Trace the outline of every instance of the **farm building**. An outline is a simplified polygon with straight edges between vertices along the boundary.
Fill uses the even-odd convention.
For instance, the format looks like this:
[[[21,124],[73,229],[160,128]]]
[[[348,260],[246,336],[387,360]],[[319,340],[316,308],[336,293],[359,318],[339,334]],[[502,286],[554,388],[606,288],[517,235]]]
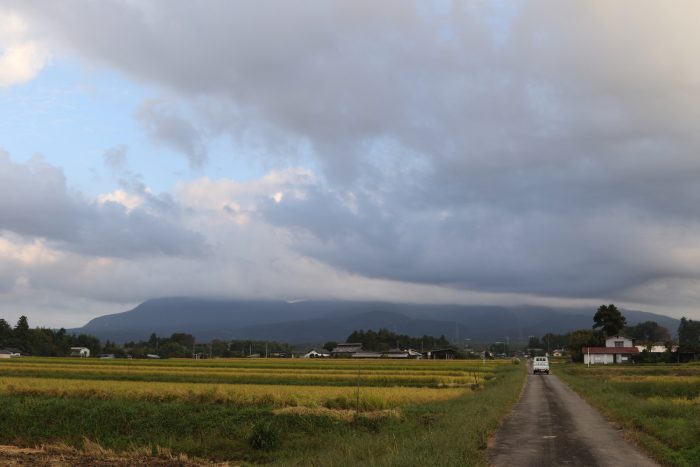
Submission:
[[[389,358],[412,359],[419,359],[424,358],[422,354],[412,349],[403,350],[396,348],[398,349],[392,349],[384,353],[382,357]]]
[[[331,352],[331,356],[337,358],[349,358],[353,356],[353,354],[363,351],[363,347],[361,343],[341,343],[336,346]]]
[[[304,358],[328,358],[331,356],[330,352],[329,352],[324,349],[319,350],[315,349],[311,349],[301,357]]]
[[[1,356],[0,357],[1,358],[16,358],[21,356],[22,352],[21,350],[15,348],[11,348],[7,347],[0,350],[6,352],[7,357]]]
[[[379,352],[363,351],[352,353],[351,358],[369,359],[376,358],[382,358],[383,354]]]
[[[639,354],[639,349],[633,345],[633,340],[622,336],[612,336],[607,338],[605,347],[583,347],[582,351],[584,359],[584,364],[616,364],[627,363],[631,361],[631,356]]]
[[[81,357],[83,358],[90,357],[90,351],[88,348],[84,347],[71,347],[70,350],[70,356],[73,357]]]
[[[8,351],[10,350],[0,349],[0,358],[11,358],[12,356],[12,352]]]

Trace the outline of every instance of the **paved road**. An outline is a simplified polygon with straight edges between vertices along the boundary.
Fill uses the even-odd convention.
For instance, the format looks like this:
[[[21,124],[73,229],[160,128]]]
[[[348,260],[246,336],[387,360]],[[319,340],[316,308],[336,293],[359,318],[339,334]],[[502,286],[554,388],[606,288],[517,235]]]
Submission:
[[[622,434],[595,409],[584,401],[566,385],[553,375],[532,375],[531,370],[521,399],[498,432],[490,452],[492,464],[497,467],[530,466],[658,466],[654,462],[623,438]]]

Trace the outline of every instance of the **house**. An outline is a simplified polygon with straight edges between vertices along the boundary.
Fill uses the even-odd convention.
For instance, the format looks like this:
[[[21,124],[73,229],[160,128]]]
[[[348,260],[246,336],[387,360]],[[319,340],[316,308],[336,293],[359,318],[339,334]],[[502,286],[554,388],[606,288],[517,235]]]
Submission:
[[[403,350],[396,348],[397,349],[392,349],[382,355],[383,357],[388,358],[397,359],[395,358],[404,359],[418,359],[423,358],[422,354],[412,349]]]
[[[640,353],[638,348],[633,345],[633,340],[623,336],[609,336],[605,342],[605,347],[583,347],[582,351],[584,359],[584,364],[616,364],[627,363],[631,361],[631,357]]]
[[[73,357],[80,357],[85,358],[90,357],[90,351],[88,348],[84,347],[71,347],[70,350],[70,356]]]
[[[332,354],[324,349],[319,350],[315,349],[311,349],[300,358],[329,358]]]
[[[362,352],[363,348],[361,343],[341,343],[336,346],[331,352],[331,356],[335,358],[350,358],[354,354],[358,352]]]
[[[428,351],[423,353],[424,358],[430,359],[434,359],[449,360],[455,358],[456,353],[454,349],[439,349],[435,350]]]
[[[12,358],[12,352],[8,350],[2,349],[0,349],[0,358]]]
[[[8,357],[0,357],[1,358],[14,358],[21,357],[22,351],[18,349],[14,348],[7,347],[1,350],[5,351],[10,356]]]

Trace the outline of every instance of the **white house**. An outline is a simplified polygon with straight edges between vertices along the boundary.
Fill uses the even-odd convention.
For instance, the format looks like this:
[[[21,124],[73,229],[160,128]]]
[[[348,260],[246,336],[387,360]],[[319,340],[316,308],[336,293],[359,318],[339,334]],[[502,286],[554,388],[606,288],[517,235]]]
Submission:
[[[90,357],[90,351],[88,348],[84,347],[71,347],[70,350],[70,356],[73,357],[84,357],[82,358]]]
[[[639,353],[639,349],[633,345],[633,340],[623,336],[611,336],[606,339],[606,343],[605,347],[583,347],[582,351],[584,359],[584,364],[616,364],[627,363],[631,361],[630,357]]]
[[[21,352],[19,349],[11,348],[3,348],[5,349],[0,349],[0,358],[16,358],[21,356]]]
[[[302,356],[302,358],[328,358],[331,356],[330,352],[329,352],[324,349],[319,350],[313,349],[312,349]]]

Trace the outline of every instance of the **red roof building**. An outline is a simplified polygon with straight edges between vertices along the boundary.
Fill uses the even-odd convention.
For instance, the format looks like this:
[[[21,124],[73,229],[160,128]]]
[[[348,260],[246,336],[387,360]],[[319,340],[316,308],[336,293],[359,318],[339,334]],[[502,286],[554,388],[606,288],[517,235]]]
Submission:
[[[633,340],[622,336],[613,336],[606,338],[606,347],[583,347],[582,350],[585,364],[616,364],[627,363],[631,361],[629,356],[639,354],[639,350],[633,345]]]

